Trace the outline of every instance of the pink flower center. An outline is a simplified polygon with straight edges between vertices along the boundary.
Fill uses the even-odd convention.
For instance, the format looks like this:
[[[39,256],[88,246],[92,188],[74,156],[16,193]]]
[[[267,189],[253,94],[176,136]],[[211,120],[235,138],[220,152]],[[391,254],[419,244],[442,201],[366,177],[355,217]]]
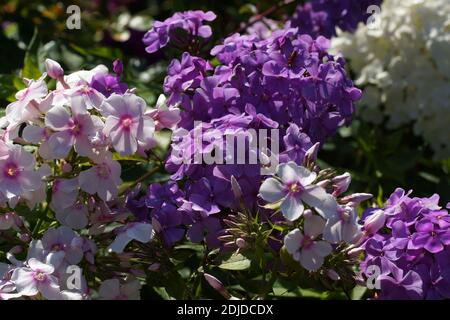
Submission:
[[[111,172],[110,168],[105,164],[101,164],[97,166],[97,175],[101,178],[106,179],[110,176]]]
[[[129,116],[125,116],[121,118],[121,123],[122,129],[126,130],[130,130],[130,128],[133,122],[133,119]]]
[[[66,246],[58,243],[57,243],[55,244],[51,247],[52,252],[53,251],[60,251]]]
[[[301,247],[306,249],[306,248],[310,247],[313,243],[313,238],[307,235],[305,235],[302,240],[301,245]]]
[[[69,125],[72,135],[77,136],[81,134],[82,132],[82,127],[83,127],[81,123],[78,122],[80,121],[75,120],[71,120],[69,123]]]
[[[288,189],[289,193],[293,194],[297,194],[303,192],[304,190],[303,186],[300,183],[296,182],[289,185],[288,184]]]
[[[17,177],[20,173],[20,169],[18,168],[16,164],[12,163],[10,163],[6,165],[4,169],[4,175],[8,178],[13,178]]]
[[[36,270],[33,276],[33,277],[36,281],[41,282],[45,281],[47,278],[47,277],[46,273],[43,272],[39,270]]]

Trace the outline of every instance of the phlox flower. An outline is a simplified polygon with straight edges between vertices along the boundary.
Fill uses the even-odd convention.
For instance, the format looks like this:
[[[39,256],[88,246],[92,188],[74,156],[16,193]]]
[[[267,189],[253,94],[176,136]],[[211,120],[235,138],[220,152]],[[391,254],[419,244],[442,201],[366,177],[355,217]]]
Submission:
[[[73,178],[71,179],[57,179],[53,182],[52,191],[52,199],[50,204],[52,209],[56,212],[62,211],[66,208],[72,206],[75,202],[77,198],[78,194],[78,178]]]
[[[80,173],[79,178],[79,185],[82,190],[90,194],[97,194],[102,200],[107,201],[113,200],[118,195],[118,187],[122,182],[120,177],[121,173],[121,169],[120,164],[116,161],[112,160],[112,156],[111,153],[106,153],[103,159],[96,160],[96,165]]]
[[[445,246],[450,244],[450,230],[449,225],[441,229],[438,224],[435,224],[427,219],[419,221],[416,225],[416,233],[413,235],[410,247],[413,249],[418,249],[423,248],[432,253],[437,253],[444,250]]]
[[[212,35],[211,27],[207,25],[203,25],[203,21],[212,21],[217,17],[212,11],[205,12],[198,10],[194,11],[176,12],[175,14],[164,21],[155,21],[151,29],[144,36],[143,41],[146,46],[146,51],[149,53],[153,53],[168,45],[172,41],[179,46],[190,44],[185,40],[196,36],[207,39]],[[177,32],[182,29],[189,34],[189,37],[178,37]]]
[[[145,101],[141,98],[133,94],[126,94],[122,95],[112,94],[109,98],[104,101],[99,110],[106,119],[105,126],[103,129],[103,133],[110,138],[114,149],[122,155],[130,155],[137,151],[139,142],[145,144],[152,138],[154,130],[154,121],[149,117],[144,115],[146,107]]]
[[[78,264],[81,260],[83,256],[83,251],[79,243],[80,238],[74,231],[69,228],[65,226],[61,226],[56,229],[54,228],[48,229],[43,236],[41,241],[44,254],[52,253],[60,253],[62,258],[67,261],[68,264]],[[60,267],[55,262],[54,267]]]
[[[27,80],[27,87],[24,89],[17,92],[15,96],[17,101],[10,103],[6,108],[6,115],[9,120],[13,122],[21,122],[26,111],[31,108],[36,108],[41,99],[45,97],[48,93],[48,89],[46,84],[44,80],[46,76],[45,72],[38,80]]]
[[[91,84],[90,82],[90,87],[96,89],[97,91],[102,93],[105,97],[109,97],[113,93],[124,94],[129,87],[124,83],[120,82],[120,77],[118,76],[107,74],[108,75],[98,74],[93,77]]]
[[[380,275],[379,279],[380,285],[383,289],[383,294],[381,299],[391,299],[395,300],[408,299],[417,300],[421,298],[423,294],[423,282],[420,276],[417,272],[410,270],[407,272],[401,269],[394,266],[392,269],[392,275]]]
[[[359,239],[362,234],[360,230],[361,228],[358,222],[358,216],[356,211],[353,206],[348,205],[346,206],[338,206],[335,214],[330,217],[329,218],[326,223],[324,233],[323,235],[324,239],[332,243],[337,243],[341,242],[352,243]]]
[[[312,184],[316,178],[317,174],[291,161],[287,163],[279,165],[277,169],[277,178],[269,178],[262,183],[260,190],[260,194],[261,198],[270,203],[275,203],[281,201],[281,210],[284,217],[290,221],[295,221],[301,216],[304,210],[303,202],[317,209],[319,213],[325,217],[330,217],[336,212],[337,204],[335,199],[332,195],[327,193],[323,187]]]
[[[22,147],[18,145],[6,145],[4,142],[0,141],[0,193],[8,200],[19,197],[28,191],[33,191],[41,187],[41,178],[37,171],[35,171],[35,162],[33,156]]]
[[[89,142],[89,136],[94,135],[102,125],[101,121],[98,117],[92,116],[86,112],[86,108],[85,101],[80,97],[73,97],[71,100],[71,115],[64,106],[56,106],[47,112],[45,118],[45,125],[56,132],[51,135],[48,141],[51,154],[53,158],[65,158],[68,154],[73,145],[77,153],[82,156],[89,156],[92,152],[92,148]]]
[[[319,216],[311,216],[306,218],[305,217],[304,228],[304,232],[298,229],[293,230],[286,235],[284,239],[284,244],[288,252],[292,255],[293,259],[301,263],[303,267],[310,271],[317,271],[322,265],[325,257],[331,253],[332,249],[331,245],[327,241],[317,240],[317,238],[323,231],[326,222]]]
[[[88,210],[85,204],[81,202],[78,202],[60,211],[56,211],[56,219],[63,225],[69,227],[73,229],[81,229],[87,226],[88,222]]]
[[[166,103],[166,99],[164,95],[160,95],[157,101],[155,109],[150,111],[148,114],[155,122],[155,130],[160,130],[164,128],[172,129],[181,119],[180,112],[178,108],[171,107],[167,107]]]
[[[11,277],[11,281],[15,284],[17,292],[22,296],[35,296],[40,293],[47,299],[54,300],[60,298],[60,289],[57,278],[53,275],[55,269],[52,265],[46,264],[34,258],[32,258],[27,261],[27,266],[15,269]]]
[[[51,129],[46,127],[42,127],[35,125],[27,125],[23,130],[22,137],[25,141],[39,145],[38,153],[43,159],[50,160],[52,156],[48,142],[48,140],[52,133]]]

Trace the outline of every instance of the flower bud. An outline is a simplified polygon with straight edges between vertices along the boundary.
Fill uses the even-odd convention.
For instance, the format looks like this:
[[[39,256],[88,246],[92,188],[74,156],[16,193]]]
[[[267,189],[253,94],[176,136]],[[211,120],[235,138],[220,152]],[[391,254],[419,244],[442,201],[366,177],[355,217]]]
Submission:
[[[220,280],[219,280],[215,277],[207,273],[205,273],[204,276],[205,280],[207,281],[209,285],[217,291],[223,296],[227,299],[231,298],[231,296],[226,289]]]
[[[341,197],[340,202],[344,204],[346,203],[349,203],[358,204],[362,202],[372,198],[373,196],[372,194],[364,193],[356,193],[342,198]]]
[[[113,69],[114,73],[115,73],[120,76],[123,72],[123,64],[120,59],[116,59],[115,61],[114,59],[113,65]]]
[[[144,271],[143,270],[135,269],[131,269],[130,268],[129,273],[136,277],[145,277],[146,275]]]
[[[332,179],[334,189],[333,194],[333,195],[337,196],[345,192],[348,188],[351,182],[351,175],[347,172],[343,174],[338,176],[337,176]]]
[[[31,236],[29,234],[25,233],[24,234],[20,234],[19,237],[20,240],[24,242],[30,242],[31,240]]]
[[[233,175],[232,177],[231,175],[231,187],[234,195],[236,199],[241,199],[243,195],[242,191],[239,184]]]
[[[318,186],[323,187],[321,188],[326,188],[331,181],[329,179],[323,180],[322,180],[315,184]]]
[[[154,272],[159,270],[161,265],[160,263],[154,263],[150,265],[148,269],[149,270]]]
[[[377,210],[371,215],[365,219],[364,226],[364,230],[369,234],[374,234],[384,226],[386,219],[386,218],[385,214],[383,210]]]
[[[241,249],[245,248],[246,246],[246,241],[244,239],[240,238],[239,238],[237,239],[236,240],[236,245]]]
[[[339,275],[336,271],[332,269],[328,269],[327,272],[328,277],[333,280],[335,281],[339,281],[340,280],[340,276]]]
[[[311,148],[306,151],[305,156],[305,162],[306,164],[313,163],[317,160],[317,155],[320,147],[320,143],[318,142],[311,147]]]
[[[304,209],[303,216],[306,218],[311,217],[313,213],[311,209],[306,209],[305,211]]]
[[[362,253],[364,250],[364,249],[360,247],[356,247],[352,249],[347,252],[347,255],[351,258],[357,258],[361,252]]]
[[[57,80],[61,79],[64,75],[64,71],[60,64],[57,62],[51,59],[46,59],[44,64],[48,75],[52,78]]]

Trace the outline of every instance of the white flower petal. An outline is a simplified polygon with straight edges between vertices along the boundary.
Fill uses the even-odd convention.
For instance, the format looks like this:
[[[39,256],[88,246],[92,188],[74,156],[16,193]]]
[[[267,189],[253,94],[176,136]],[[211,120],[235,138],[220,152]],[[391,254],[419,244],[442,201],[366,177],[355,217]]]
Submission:
[[[317,255],[321,257],[325,257],[329,255],[332,251],[332,247],[331,246],[328,242],[324,241],[317,241],[312,244],[311,248],[315,253]]]
[[[298,175],[300,178],[300,182],[304,187],[309,185],[316,179],[317,175],[315,172],[310,171],[304,167],[300,166],[298,167],[297,168]]]
[[[306,218],[305,217],[304,228],[305,235],[307,235],[314,238],[316,237],[323,232],[325,225],[326,221],[320,217],[316,215],[313,215]]]
[[[39,293],[35,281],[33,277],[33,271],[28,268],[19,268],[14,270],[11,279],[11,281],[15,284],[17,292],[22,295],[29,296],[33,296]]]
[[[302,202],[299,197],[294,196],[296,195],[289,194],[283,201],[281,205],[281,210],[283,215],[286,219],[290,221],[294,221],[298,219],[302,214],[304,210],[304,206]]]
[[[301,231],[298,229],[294,229],[285,236],[284,240],[284,244],[288,252],[292,255],[300,249],[301,243],[303,239],[303,235]]]
[[[315,251],[310,248],[309,249],[305,249],[300,252],[300,259],[299,259],[302,266],[306,269],[310,271],[315,271],[319,269],[322,266],[323,262],[323,257],[320,256],[315,253]]]
[[[305,189],[301,194],[301,199],[310,206],[316,208],[323,217],[327,219],[335,215],[336,211],[338,207],[336,200],[332,195],[327,193],[324,188],[314,185],[309,185]]]
[[[51,274],[53,273],[55,269],[52,265],[46,264],[40,261],[35,258],[32,258],[28,260],[28,264],[31,269],[35,271],[37,271],[38,270],[47,274]]]
[[[298,167],[296,163],[291,161],[287,163],[283,163],[279,165],[277,170],[277,174],[281,179],[284,185],[287,185],[294,182],[298,182],[300,178],[298,174]]]
[[[279,201],[286,195],[283,189],[283,187],[281,183],[277,180],[273,178],[267,178],[263,183],[260,188],[260,194],[261,198],[270,203],[274,203]]]

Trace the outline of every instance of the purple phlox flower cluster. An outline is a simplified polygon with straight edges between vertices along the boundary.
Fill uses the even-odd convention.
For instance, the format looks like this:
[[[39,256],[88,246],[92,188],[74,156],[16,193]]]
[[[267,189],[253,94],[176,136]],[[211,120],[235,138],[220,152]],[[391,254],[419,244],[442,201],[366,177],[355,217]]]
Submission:
[[[154,53],[170,44],[180,48],[186,48],[193,44],[199,38],[207,39],[211,37],[212,33],[211,27],[204,24],[205,21],[210,22],[215,20],[216,16],[212,11],[205,12],[198,10],[191,11],[178,12],[164,21],[155,21],[152,27],[144,36],[143,41],[146,46],[146,51],[149,53]]]
[[[195,120],[206,122],[231,114],[238,115],[245,113],[253,117],[254,127],[286,128],[294,122],[313,142],[322,141],[335,133],[338,127],[349,123],[354,110],[354,102],[360,99],[361,91],[353,86],[343,67],[344,63],[342,59],[336,59],[327,53],[329,42],[323,36],[315,40],[306,35],[299,36],[294,28],[274,32],[268,39],[260,40],[254,35],[234,35],[224,40],[223,44],[214,47],[211,52],[221,63],[212,71],[208,62],[185,53],[181,61],[174,60],[169,67],[164,89],[168,96],[168,103],[178,105],[183,111],[180,126],[190,130]]]
[[[374,10],[369,10],[371,6],[380,6],[383,0],[311,0],[297,7],[295,12],[288,22],[286,27],[298,28],[300,34],[308,34],[314,37],[322,36],[329,38],[336,36],[336,29],[338,28],[342,30],[351,32],[355,31],[358,24],[362,22],[366,23]]]
[[[185,184],[182,204],[167,204],[156,211],[152,207],[152,219],[159,222],[157,229],[174,231],[171,235],[162,235],[166,239],[177,239],[182,237],[182,217],[189,219],[187,237],[194,241],[205,240],[204,235],[219,234],[223,226],[221,222],[223,215],[240,207],[232,191],[232,176],[242,190],[242,199],[249,210],[265,211],[258,206],[258,195],[263,178],[260,168],[275,154],[271,151],[273,142],[279,144],[279,158],[282,163],[302,164],[307,152],[317,142],[322,143],[341,126],[349,123],[354,110],[354,102],[360,99],[361,92],[353,84],[345,72],[343,60],[335,58],[327,53],[329,41],[322,37],[314,40],[308,35],[300,36],[295,28],[247,35],[234,34],[212,49],[210,53],[220,61],[215,68],[208,61],[185,52],[180,60],[174,59],[169,66],[164,85],[168,106],[180,108],[180,121],[172,136],[171,152],[166,162],[166,170],[172,174],[170,185],[176,180]],[[254,150],[249,148],[252,141],[251,130],[267,129],[266,148],[259,146]],[[246,158],[237,161],[236,145],[226,143],[228,137],[245,141]],[[277,129],[280,134],[274,138],[270,135],[270,129]],[[170,221],[164,218],[169,215],[165,212],[172,212]],[[210,244],[214,237],[209,236],[206,240]],[[254,155],[256,162],[248,161]],[[150,189],[146,196],[152,196]],[[342,240],[337,235],[335,241]]]
[[[252,122],[252,117],[243,114],[238,116],[230,115],[214,120],[209,123],[200,123],[193,129],[189,131],[183,128],[175,130],[172,139],[172,147],[171,154],[166,162],[166,169],[172,174],[171,179],[178,180],[203,181],[204,187],[209,190],[203,197],[211,195],[208,201],[200,197],[194,200],[210,202],[225,208],[236,208],[236,203],[231,188],[231,177],[234,176],[245,191],[243,197],[250,208],[255,206],[258,189],[261,179],[260,173],[261,165],[256,162],[250,163],[250,154],[246,151],[246,157],[241,159],[241,165],[238,161],[240,157],[237,153],[237,145],[239,141],[244,141],[248,151],[249,143],[252,138],[248,130]],[[205,163],[200,159],[196,159],[200,156],[209,163]],[[208,214],[214,209],[205,209]],[[195,208],[204,206],[199,203]],[[255,154],[255,159],[260,155]],[[258,149],[252,151],[257,153]],[[220,211],[215,207],[216,212]],[[228,140],[233,140],[234,144]],[[200,196],[202,192],[198,192]]]
[[[123,65],[121,61],[117,59],[113,63],[113,70],[116,75],[99,73],[94,75],[90,83],[90,87],[91,87],[102,93],[105,97],[109,97],[112,93],[123,94],[127,91],[128,87],[125,83],[121,82],[120,78],[123,72]]]
[[[450,264],[450,216],[447,210],[439,206],[439,196],[435,194],[429,198],[412,197],[402,189],[398,188],[390,197],[384,208],[369,210],[363,215],[366,238],[361,247],[365,249],[365,258],[360,266],[362,278],[369,277],[372,269],[376,266],[379,270],[379,299],[448,299],[450,295],[450,273],[448,272]]]

